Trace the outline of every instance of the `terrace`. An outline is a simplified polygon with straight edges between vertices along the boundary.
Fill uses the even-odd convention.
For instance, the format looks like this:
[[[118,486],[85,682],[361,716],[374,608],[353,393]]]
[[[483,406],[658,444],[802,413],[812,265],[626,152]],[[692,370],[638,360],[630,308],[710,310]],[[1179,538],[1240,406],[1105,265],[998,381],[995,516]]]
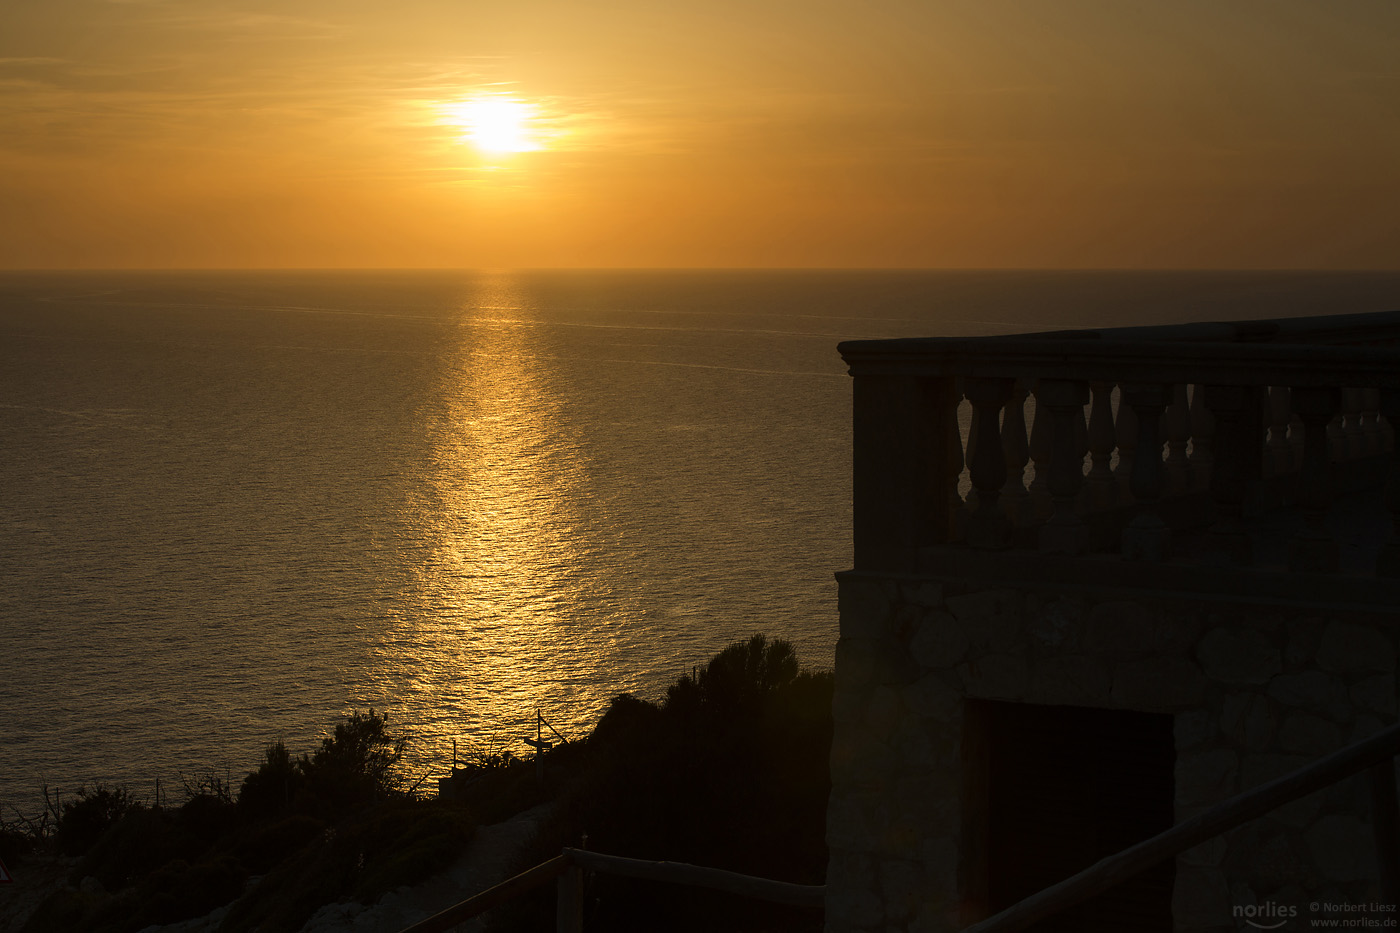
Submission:
[[[828,929],[958,929],[1003,908],[1092,861],[1383,728],[1395,719],[1400,600],[1400,464],[1394,428],[1400,416],[1400,313],[989,336],[846,342],[840,348],[854,378],[854,569],[842,574],[828,892]],[[1184,853],[1134,890],[1100,898],[1063,919],[1064,929],[1234,930],[1240,910],[1328,895],[1357,902],[1376,891],[1366,803],[1342,784]]]

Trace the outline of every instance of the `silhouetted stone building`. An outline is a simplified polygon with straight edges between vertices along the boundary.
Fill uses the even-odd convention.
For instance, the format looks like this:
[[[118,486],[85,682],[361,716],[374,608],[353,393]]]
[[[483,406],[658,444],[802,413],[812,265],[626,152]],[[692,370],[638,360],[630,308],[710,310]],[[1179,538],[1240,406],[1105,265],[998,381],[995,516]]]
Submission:
[[[1395,429],[1400,410],[1400,313],[1257,322],[1085,331],[1006,337],[851,342],[840,348],[854,376],[854,569],[840,574],[841,636],[837,651],[827,919],[828,931],[956,931],[1223,800],[1375,733],[1396,720],[1400,605],[1400,499]],[[1244,824],[1035,929],[1222,931],[1292,919],[1307,929],[1311,903],[1365,905],[1379,898],[1369,790],[1361,774]]]

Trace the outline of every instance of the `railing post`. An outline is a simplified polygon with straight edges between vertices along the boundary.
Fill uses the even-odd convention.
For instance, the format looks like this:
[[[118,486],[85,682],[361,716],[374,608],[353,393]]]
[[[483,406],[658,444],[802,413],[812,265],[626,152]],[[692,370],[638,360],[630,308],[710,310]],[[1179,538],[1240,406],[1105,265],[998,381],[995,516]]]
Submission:
[[[1389,452],[1389,477],[1386,484],[1385,503],[1390,513],[1392,527],[1389,536],[1382,546],[1377,561],[1376,571],[1378,576],[1400,577],[1400,429],[1400,393],[1400,388],[1384,388],[1379,391],[1378,410],[1396,434],[1396,440]]]
[[[1371,793],[1373,830],[1379,872],[1381,902],[1390,905],[1400,904],[1400,803],[1397,799],[1394,759],[1388,759],[1369,767],[1368,778]]]
[[[1173,395],[1172,386],[1168,384],[1142,384],[1126,383],[1121,386],[1123,399],[1132,410],[1137,421],[1137,445],[1129,487],[1138,506],[1138,512],[1122,531],[1122,553],[1125,558],[1157,561],[1165,558],[1170,539],[1170,531],[1157,510],[1162,487],[1162,443],[1159,427],[1161,416]]]
[[[1249,565],[1252,559],[1250,538],[1242,523],[1246,475],[1246,459],[1252,445],[1257,446],[1261,440],[1250,429],[1249,406],[1256,404],[1253,387],[1209,385],[1205,387],[1205,402],[1212,414],[1216,425],[1214,466],[1211,477],[1210,490],[1217,509],[1217,517],[1207,536],[1207,559],[1242,565]]]
[[[1040,532],[1040,549],[1056,553],[1078,554],[1088,549],[1088,527],[1075,511],[1075,500],[1084,480],[1083,471],[1084,450],[1080,445],[1088,439],[1081,432],[1083,425],[1083,407],[1089,400],[1089,383],[1079,380],[1041,380],[1037,389],[1037,423],[1041,412],[1047,410],[1051,417],[1052,430],[1049,487],[1054,504],[1053,514]]]
[[[559,877],[556,886],[556,933],[582,933],[583,896],[583,871],[578,865],[570,864]]]
[[[1002,406],[1011,398],[1015,379],[971,377],[966,380],[966,395],[973,409],[972,430],[976,430],[977,442],[971,453],[969,468],[972,484],[977,493],[977,509],[969,518],[965,539],[970,546],[981,548],[1002,548],[1010,545],[1010,526],[998,503],[1007,475],[1006,457],[1001,437],[1000,414]]]
[[[856,569],[913,570],[918,547],[948,541],[950,525],[947,474],[951,457],[946,445],[957,435],[951,379],[855,372],[853,392],[853,526]]]
[[[1298,501],[1307,521],[1307,528],[1295,537],[1290,551],[1289,568],[1296,572],[1334,572],[1338,565],[1338,546],[1326,528],[1326,515],[1331,498],[1329,461],[1329,427],[1340,405],[1340,389],[1333,387],[1293,387],[1291,393],[1295,412],[1301,417],[1304,427],[1304,447],[1298,495]]]

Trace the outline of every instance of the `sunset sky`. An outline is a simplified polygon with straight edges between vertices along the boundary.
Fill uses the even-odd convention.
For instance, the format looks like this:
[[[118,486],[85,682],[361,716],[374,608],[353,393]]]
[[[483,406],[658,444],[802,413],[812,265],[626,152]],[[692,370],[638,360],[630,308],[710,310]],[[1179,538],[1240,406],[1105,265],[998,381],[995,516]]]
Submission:
[[[707,0],[703,3],[426,0],[5,0],[0,6],[0,267],[469,267],[1400,268],[1400,3],[1395,0],[865,0]]]

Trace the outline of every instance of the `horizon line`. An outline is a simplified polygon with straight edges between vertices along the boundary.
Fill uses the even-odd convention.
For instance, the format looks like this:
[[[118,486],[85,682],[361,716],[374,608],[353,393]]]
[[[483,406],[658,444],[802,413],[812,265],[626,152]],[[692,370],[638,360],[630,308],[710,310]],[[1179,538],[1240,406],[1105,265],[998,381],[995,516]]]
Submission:
[[[1006,273],[1167,273],[1400,274],[1400,267],[1184,266],[537,266],[501,267],[438,266],[41,266],[31,267],[0,267],[0,274],[87,273],[459,273],[486,274],[581,273]]]

